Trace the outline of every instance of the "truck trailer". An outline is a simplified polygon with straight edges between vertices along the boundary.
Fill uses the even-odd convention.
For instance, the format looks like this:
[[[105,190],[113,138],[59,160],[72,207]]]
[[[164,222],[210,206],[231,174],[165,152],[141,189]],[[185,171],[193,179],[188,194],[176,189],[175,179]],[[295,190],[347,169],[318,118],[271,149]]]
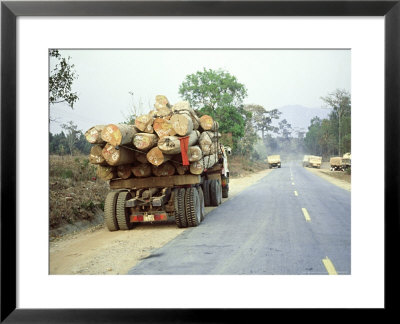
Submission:
[[[206,206],[217,206],[221,204],[223,198],[227,198],[229,190],[229,171],[225,148],[221,144],[218,154],[219,161],[211,169],[205,169],[201,175],[188,174],[157,177],[118,179],[110,180],[110,191],[107,195],[104,208],[104,217],[107,228],[111,231],[132,229],[135,224],[147,222],[163,222],[174,221],[179,228],[194,227],[199,225],[204,218]]]

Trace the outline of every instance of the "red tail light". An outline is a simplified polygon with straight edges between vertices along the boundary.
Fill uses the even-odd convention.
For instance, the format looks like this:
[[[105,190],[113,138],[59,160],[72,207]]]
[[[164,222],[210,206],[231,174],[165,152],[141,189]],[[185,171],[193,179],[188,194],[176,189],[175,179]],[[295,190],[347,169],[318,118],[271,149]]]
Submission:
[[[143,215],[135,215],[131,216],[131,222],[142,222],[143,220]]]
[[[163,220],[167,220],[167,215],[165,214],[158,214],[154,216],[154,220],[158,221]]]

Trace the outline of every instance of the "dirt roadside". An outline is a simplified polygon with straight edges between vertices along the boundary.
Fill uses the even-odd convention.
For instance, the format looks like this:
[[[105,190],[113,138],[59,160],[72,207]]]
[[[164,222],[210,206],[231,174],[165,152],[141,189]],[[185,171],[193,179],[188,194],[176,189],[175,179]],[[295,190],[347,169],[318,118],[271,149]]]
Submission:
[[[351,191],[351,175],[349,175],[341,171],[330,171],[329,169],[325,169],[305,168],[307,170],[312,173],[313,173],[330,182],[335,185],[348,191]]]
[[[142,259],[148,256],[153,250],[161,247],[188,229],[177,228],[176,224],[141,224],[129,231],[124,231],[110,232],[105,228],[103,224],[97,226],[78,233],[66,235],[49,243],[49,274],[80,275],[124,274]],[[266,169],[244,177],[238,178],[230,179],[230,187],[229,198],[223,198],[223,203],[230,199],[249,186],[255,183],[273,170]],[[206,214],[213,210],[215,207],[206,207]]]

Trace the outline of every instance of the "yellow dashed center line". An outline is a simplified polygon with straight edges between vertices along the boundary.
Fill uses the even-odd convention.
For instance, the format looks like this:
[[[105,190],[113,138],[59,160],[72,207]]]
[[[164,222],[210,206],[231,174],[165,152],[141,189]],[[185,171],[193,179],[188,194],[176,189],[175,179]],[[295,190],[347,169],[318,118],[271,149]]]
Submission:
[[[294,181],[293,183],[292,181],[292,185],[295,185]]]
[[[302,208],[302,211],[307,222],[311,221],[310,215],[309,214],[307,210],[305,209],[307,208]]]
[[[296,191],[294,191],[294,195],[297,196],[298,196],[298,192]]]
[[[323,263],[329,275],[337,275],[336,269],[335,268],[333,264],[329,258],[327,257],[321,261],[323,262]]]

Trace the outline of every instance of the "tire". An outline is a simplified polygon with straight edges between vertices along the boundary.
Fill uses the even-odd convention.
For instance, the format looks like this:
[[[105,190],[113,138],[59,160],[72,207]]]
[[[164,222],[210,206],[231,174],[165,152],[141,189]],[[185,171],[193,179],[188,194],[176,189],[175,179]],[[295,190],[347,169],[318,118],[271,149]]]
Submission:
[[[226,186],[222,188],[222,198],[228,198],[229,194],[229,184],[226,185]]]
[[[130,222],[130,218],[127,207],[126,209],[125,206],[125,202],[130,199],[132,198],[130,192],[124,191],[119,193],[117,201],[116,210],[116,216],[119,227],[122,230],[129,230],[133,228],[133,223]]]
[[[198,188],[198,190],[200,201],[200,207],[201,217],[201,221],[203,221],[205,216],[205,211],[204,196],[203,191],[200,185]]]
[[[109,231],[115,231],[119,230],[119,228],[116,217],[116,204],[119,192],[117,191],[112,191],[107,194],[105,201],[104,208],[104,217],[105,223]]]
[[[175,211],[175,219],[176,225],[180,228],[184,228],[188,227],[188,223],[186,218],[185,203],[185,189],[183,188],[178,188],[180,189],[175,189],[174,205]]]
[[[204,198],[204,206],[209,207],[207,206],[211,206],[210,195],[209,185],[210,181],[205,179],[202,185],[202,187]]]
[[[193,188],[188,188],[186,189],[185,198],[185,204],[186,216],[188,223],[189,227],[194,227],[198,226],[201,222],[201,217],[200,200],[198,192],[196,188],[192,187]]]
[[[222,200],[222,188],[220,184],[219,180],[213,179],[210,182],[210,200],[211,206],[215,206],[215,207],[220,205]]]

